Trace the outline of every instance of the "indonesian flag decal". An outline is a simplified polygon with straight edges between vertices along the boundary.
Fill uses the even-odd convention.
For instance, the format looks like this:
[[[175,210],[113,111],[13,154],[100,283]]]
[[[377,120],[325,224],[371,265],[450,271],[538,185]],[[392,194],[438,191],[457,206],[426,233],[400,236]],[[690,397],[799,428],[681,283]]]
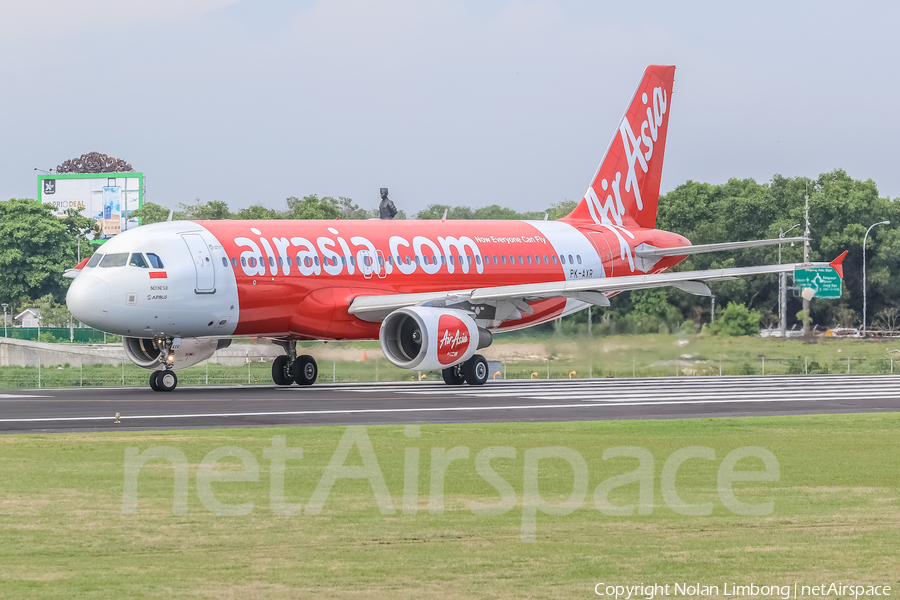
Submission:
[[[440,317],[438,325],[438,341],[437,356],[439,361],[442,365],[446,365],[456,362],[461,356],[465,354],[470,342],[468,329],[463,321],[452,315],[444,315]]]
[[[151,279],[166,279],[168,274],[164,271],[150,271],[149,275]]]

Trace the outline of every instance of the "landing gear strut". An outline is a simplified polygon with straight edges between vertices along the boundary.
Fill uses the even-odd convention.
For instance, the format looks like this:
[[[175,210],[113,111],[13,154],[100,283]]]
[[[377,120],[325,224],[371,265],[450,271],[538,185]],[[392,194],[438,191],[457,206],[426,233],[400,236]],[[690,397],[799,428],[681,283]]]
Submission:
[[[156,370],[151,373],[149,381],[152,390],[158,392],[172,392],[177,386],[177,378],[173,366],[173,352],[180,344],[180,338],[160,340],[157,343],[164,362],[164,370]]]
[[[442,374],[444,382],[449,385],[460,385],[465,382],[471,385],[484,385],[488,379],[489,374],[487,360],[481,355],[476,354],[468,360],[464,362],[443,370]]]
[[[288,386],[295,382],[299,385],[312,385],[317,380],[317,364],[314,358],[308,355],[296,356],[296,341],[278,341],[285,349],[288,354],[277,357],[273,363],[272,372],[273,382],[277,385]]]

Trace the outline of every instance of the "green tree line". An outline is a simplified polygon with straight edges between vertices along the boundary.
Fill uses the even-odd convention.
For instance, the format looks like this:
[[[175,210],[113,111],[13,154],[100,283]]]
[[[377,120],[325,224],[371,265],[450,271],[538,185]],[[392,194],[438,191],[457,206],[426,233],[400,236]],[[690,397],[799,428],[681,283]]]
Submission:
[[[812,322],[825,325],[859,326],[862,306],[862,242],[867,226],[885,219],[900,225],[900,206],[889,198],[879,197],[875,182],[852,179],[839,168],[815,178],[774,176],[769,183],[735,179],[719,185],[688,181],[660,197],[657,228],[681,234],[696,244],[772,238],[800,223],[788,236],[802,235],[807,193],[809,198],[811,260],[828,262],[846,250],[850,251],[844,262],[845,292],[840,300],[813,300],[811,308]],[[33,298],[63,302],[69,280],[61,277],[65,269],[75,265],[80,240],[82,258],[90,255],[94,248],[86,242],[93,224],[73,211],[61,220],[34,200],[14,199],[0,203],[0,300],[18,309]],[[593,324],[597,333],[636,333],[698,328],[710,322],[710,299],[695,296],[670,288],[625,292],[614,297],[611,307],[593,310]],[[349,198],[313,195],[287,198],[281,210],[258,204],[232,212],[226,202],[215,200],[178,205],[172,219],[373,219],[378,211],[362,209]],[[866,247],[869,327],[894,327],[900,319],[900,281],[897,277],[897,257],[900,246],[900,229],[894,225],[873,228]],[[746,320],[773,327],[777,321],[778,277],[767,275],[711,284],[723,317],[731,303],[741,307],[741,331],[747,330]],[[566,200],[551,204],[545,211],[521,212],[497,205],[477,208],[433,204],[418,212],[417,219],[454,219],[557,219],[569,213],[577,203]],[[726,252],[692,255],[677,267],[678,271],[777,263],[778,245]],[[137,214],[144,224],[166,221],[170,210],[147,201]],[[782,262],[801,262],[803,245],[783,244],[781,250]],[[572,331],[583,331],[587,321],[586,311],[567,318],[563,326]],[[789,292],[789,326],[796,324],[801,301]]]

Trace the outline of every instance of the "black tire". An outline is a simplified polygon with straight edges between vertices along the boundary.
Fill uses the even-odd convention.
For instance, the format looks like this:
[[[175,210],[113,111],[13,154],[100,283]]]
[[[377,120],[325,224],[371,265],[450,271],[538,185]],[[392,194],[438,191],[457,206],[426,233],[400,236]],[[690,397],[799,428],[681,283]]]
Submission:
[[[280,355],[274,360],[272,367],[272,376],[274,384],[281,386],[290,386],[294,381],[291,371],[290,358],[285,355]]]
[[[485,358],[481,355],[476,354],[464,363],[465,380],[470,385],[484,385],[487,381],[489,377],[489,371],[488,364]]]
[[[466,379],[463,370],[463,363],[449,368],[442,370],[442,375],[444,382],[448,385],[462,385]]]
[[[177,386],[177,377],[174,371],[169,369],[158,372],[156,380],[159,391],[166,392],[172,392]]]
[[[314,384],[317,378],[317,364],[314,358],[308,355],[300,355],[294,362],[291,368],[291,373],[295,382],[299,385],[310,385]]]
[[[158,385],[157,380],[158,375],[160,371],[151,372],[149,381],[151,389],[156,392],[161,391]]]

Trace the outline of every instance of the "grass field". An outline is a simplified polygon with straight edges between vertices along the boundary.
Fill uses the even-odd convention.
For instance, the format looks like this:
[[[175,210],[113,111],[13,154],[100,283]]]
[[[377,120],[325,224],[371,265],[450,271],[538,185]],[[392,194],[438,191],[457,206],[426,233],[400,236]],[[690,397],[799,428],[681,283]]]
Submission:
[[[404,426],[283,428],[87,434],[10,435],[0,437],[0,598],[424,598],[592,598],[595,584],[660,584],[814,585],[831,582],[900,586],[900,414],[858,415],[537,424],[421,425],[419,437],[406,437]],[[651,513],[613,516],[595,508],[594,491],[601,482],[636,469],[637,458],[602,458],[604,449],[636,445],[652,455],[652,499],[643,507]],[[778,480],[735,482],[735,498],[749,504],[775,502],[770,515],[740,516],[729,509],[717,483],[722,461],[732,451],[747,446],[762,447],[777,458]],[[530,481],[548,503],[563,503],[578,486],[568,461],[547,457],[526,473],[525,464],[538,448],[562,446],[584,458],[588,483],[582,499],[576,490],[570,515],[534,514],[534,543],[522,541],[533,496],[524,497]],[[161,458],[146,463],[139,474],[134,514],[123,514],[126,451],[165,446],[183,454],[189,464],[186,496],[174,494],[174,466]],[[244,449],[259,466],[258,479],[197,485],[199,469],[207,454],[224,445]],[[385,483],[395,513],[382,515],[369,479],[338,479],[317,515],[308,510],[329,464],[370,465],[373,456]],[[270,509],[272,464],[264,450],[283,434],[288,448],[303,447],[303,459],[287,461],[285,501],[304,505],[302,514],[280,517]],[[664,465],[679,448],[710,447],[715,460],[689,459],[678,470],[674,488],[684,503],[712,503],[709,516],[688,516],[675,511],[664,493]],[[473,515],[472,502],[495,503],[506,497],[478,471],[476,456],[487,447],[511,446],[516,458],[495,458],[489,465],[511,488],[514,499],[498,516]],[[211,511],[200,498],[208,485],[218,501],[233,504],[254,502],[249,514],[228,517]],[[608,499],[614,505],[639,504],[639,483],[614,488]],[[449,464],[442,480],[439,456],[456,447],[468,447],[469,455]],[[356,441],[345,463],[335,450],[353,434]],[[762,461],[750,458],[738,462],[737,470],[762,470]],[[235,457],[218,462],[218,470],[244,469]],[[186,497],[186,514],[173,514],[174,499]],[[410,449],[419,449],[419,476],[404,465],[417,463]],[[442,513],[436,512],[443,479]]]
[[[485,356],[503,361],[500,375],[511,379],[655,376],[726,375],[774,374],[867,373],[890,373],[895,368],[891,359],[900,359],[900,340],[877,340],[816,338],[812,340],[684,335],[613,336],[593,339],[506,337],[498,335],[493,345],[485,351]],[[129,363],[124,365],[86,365],[82,367],[0,367],[0,388],[27,388],[147,386],[150,373]],[[411,372],[396,368],[387,361],[370,359],[366,361],[319,361],[319,382],[410,381],[424,375],[427,381],[441,380],[439,371]],[[271,364],[262,362],[230,367],[214,363],[203,364],[178,372],[180,385],[221,385],[271,383]],[[359,349],[359,354],[378,347],[377,341],[339,345]],[[314,355],[321,344],[303,344],[304,351]],[[508,354],[508,348],[526,349]]]

